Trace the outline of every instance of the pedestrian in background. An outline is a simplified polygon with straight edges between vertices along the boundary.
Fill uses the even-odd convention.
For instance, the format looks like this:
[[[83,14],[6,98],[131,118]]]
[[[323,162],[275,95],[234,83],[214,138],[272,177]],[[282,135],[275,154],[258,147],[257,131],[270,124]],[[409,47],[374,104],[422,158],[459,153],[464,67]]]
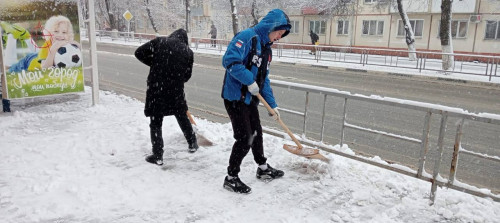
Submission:
[[[313,47],[310,53],[309,54],[315,55],[316,53],[316,46],[319,45],[319,36],[311,30],[310,31],[310,35],[309,33],[313,46]]]
[[[192,74],[193,60],[193,51],[189,48],[187,32],[183,29],[178,29],[167,37],[158,37],[140,46],[135,52],[135,57],[150,68],[149,74],[147,78],[147,86],[145,108],[145,116],[150,117],[150,131],[153,154],[146,157],[146,161],[154,164],[163,165],[163,151],[164,144],[162,134],[162,125],[164,116],[174,115],[188,143],[188,152],[193,153],[199,149],[195,133],[186,113],[188,109],[184,91],[184,83],[190,79]]]
[[[216,46],[217,30],[214,24],[212,24],[211,27],[211,29],[209,33],[207,33],[211,35],[211,47],[216,47]]]
[[[267,14],[256,26],[238,32],[229,44],[226,52],[222,59],[224,68],[226,69],[222,92],[225,107],[231,121],[233,129],[233,135],[236,141],[233,145],[227,169],[227,175],[224,180],[223,187],[231,191],[239,193],[251,193],[251,188],[242,182],[238,176],[243,159],[251,148],[254,160],[258,165],[256,175],[257,179],[270,180],[284,176],[284,172],[274,168],[267,164],[267,159],[264,155],[262,132],[258,109],[259,99],[255,96],[260,93],[275,112],[278,120],[279,112],[270,84],[269,75],[269,69],[272,58],[272,51],[271,47],[274,42],[288,35],[291,28],[290,22],[287,15],[281,9],[274,9]]]

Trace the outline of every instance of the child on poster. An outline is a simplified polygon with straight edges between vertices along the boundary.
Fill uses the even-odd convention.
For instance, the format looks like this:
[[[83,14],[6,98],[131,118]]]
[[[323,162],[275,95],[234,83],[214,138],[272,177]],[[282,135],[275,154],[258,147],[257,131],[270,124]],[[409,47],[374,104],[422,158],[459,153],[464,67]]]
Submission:
[[[61,15],[53,16],[46,21],[43,31],[43,37],[45,41],[42,47],[38,47],[31,38],[30,33],[25,29],[17,25],[12,25],[3,21],[0,24],[5,32],[7,33],[7,42],[5,48],[5,66],[9,69],[8,72],[19,72],[23,70],[34,71],[32,70],[44,68],[54,67],[54,58],[57,51],[60,47],[70,43],[76,45],[80,49],[80,44],[74,40],[74,36],[73,27],[70,20],[66,17]],[[17,61],[17,40],[25,41],[31,53],[29,53],[24,57]]]

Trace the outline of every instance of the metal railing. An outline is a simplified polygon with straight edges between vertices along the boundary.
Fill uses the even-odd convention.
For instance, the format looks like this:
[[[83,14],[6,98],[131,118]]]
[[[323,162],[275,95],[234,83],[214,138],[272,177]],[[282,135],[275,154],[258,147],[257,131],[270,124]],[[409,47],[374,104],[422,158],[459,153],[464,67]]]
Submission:
[[[450,54],[438,52],[416,51],[416,59],[412,61],[408,57],[409,51],[405,50],[400,50],[376,48],[366,48],[335,46],[315,46],[308,44],[291,44],[278,42],[274,44],[274,54],[279,57],[290,58],[295,58],[320,61],[350,63],[355,64],[388,67],[392,67],[418,70],[420,73],[424,70],[431,71],[451,72],[471,75],[488,76],[490,82],[493,77],[500,77],[500,57],[474,54],[462,54],[456,53]],[[146,42],[158,36],[165,36],[145,33],[124,32],[101,30],[96,30],[100,42],[104,39],[115,40],[122,40],[126,42],[136,42],[141,43]],[[212,47],[210,38],[191,37],[191,46],[196,49],[204,49],[217,51],[221,52],[226,50],[230,40],[222,39],[216,39],[216,47]],[[446,71],[442,70],[442,61],[440,58],[449,54],[455,58],[452,70]],[[82,36],[87,36],[87,30],[82,28],[81,33]],[[316,53],[313,55],[309,53],[312,48],[316,48]]]
[[[369,65],[373,66],[392,67],[418,70],[420,73],[424,70],[433,71],[451,72],[471,75],[488,76],[490,82],[493,77],[500,77],[500,57],[474,54],[445,53],[437,52],[417,51],[415,60],[409,60],[408,55],[410,51],[404,50],[382,49],[333,46],[317,46],[301,44],[274,43],[275,50],[272,53],[279,57],[313,60],[319,62],[323,61],[330,62],[337,62],[357,64],[364,66]],[[211,49],[210,44],[210,39],[192,37],[192,46],[196,49]],[[447,55],[454,56],[455,60],[451,70],[445,71],[442,68],[442,61],[440,58]],[[212,50],[224,51],[227,48],[228,40],[218,39],[218,43],[217,48]],[[310,54],[312,47],[316,48],[315,54]]]
[[[488,197],[498,202],[500,201],[500,196],[480,189],[471,189],[474,187],[461,183],[456,183],[455,179],[455,175],[458,168],[459,154],[466,154],[474,156],[480,159],[492,161],[497,164],[495,168],[500,169],[500,157],[470,151],[461,147],[461,139],[463,132],[464,121],[472,122],[487,123],[495,126],[495,128],[500,128],[500,115],[496,114],[478,114],[472,113],[456,108],[413,101],[396,99],[397,98],[383,98],[375,96],[366,96],[344,92],[333,89],[302,84],[293,83],[284,81],[272,80],[271,85],[275,88],[281,88],[289,90],[293,90],[305,93],[305,103],[303,112],[286,109],[280,109],[281,111],[292,114],[301,116],[303,119],[303,133],[299,140],[306,144],[317,146],[325,151],[370,164],[420,179],[431,182],[431,193],[430,198],[433,203],[435,199],[437,186],[443,186],[477,196],[482,197]],[[331,97],[343,99],[343,110],[341,126],[341,134],[339,137],[339,142],[341,149],[345,141],[346,128],[353,129],[418,144],[420,145],[420,154],[417,170],[410,167],[401,168],[392,164],[378,162],[371,159],[334,149],[330,146],[328,146],[323,143],[326,108],[326,100]],[[416,138],[363,126],[352,124],[347,121],[347,105],[353,101],[374,103],[383,106],[393,108],[401,108],[408,109],[425,114],[421,138]],[[311,141],[306,138],[307,131],[306,128],[308,121],[309,99],[311,93],[323,96],[323,108],[321,114],[321,125],[320,142]],[[446,131],[446,124],[448,117],[454,117],[460,119],[455,135],[451,165],[449,169],[449,179],[447,180],[439,176],[439,170],[442,166],[444,139]],[[431,129],[430,120],[432,115],[439,115],[441,119],[439,127],[438,144],[438,156],[435,161],[432,175],[425,173],[426,161],[428,159],[429,141]],[[267,132],[286,137],[286,134],[266,127]]]
[[[315,46],[316,50],[315,55],[310,55],[307,49],[312,49],[313,45],[294,44],[276,43],[277,49],[276,55],[280,57],[285,57],[307,59],[315,60],[318,62],[322,61],[337,62],[361,64],[363,66],[370,65],[374,66],[393,67],[410,69],[414,69],[420,72],[424,70],[433,71],[443,71],[441,58],[444,56],[452,56],[455,58],[453,67],[449,72],[484,76],[488,76],[490,82],[492,77],[500,77],[499,67],[500,61],[500,57],[496,56],[488,56],[484,55],[434,52],[420,51],[416,51],[416,59],[412,61],[408,57],[409,51],[405,50],[382,49],[332,46]]]
[[[464,121],[487,123],[500,127],[500,115],[493,114],[489,115],[481,115],[467,112],[461,109],[443,106],[432,106],[428,104],[413,101],[385,98],[383,99],[371,96],[355,95],[333,89],[275,80],[271,80],[271,85],[274,87],[297,91],[305,93],[304,112],[281,108],[283,112],[303,117],[303,136],[299,138],[302,143],[319,147],[325,151],[417,178],[432,183],[430,201],[435,200],[437,186],[444,186],[480,197],[488,197],[500,202],[500,196],[466,185],[455,180],[455,175],[458,168],[459,154],[467,154],[481,159],[500,163],[500,157],[488,155],[467,150],[461,147],[461,142]],[[327,114],[326,106],[327,98],[343,98],[343,109],[341,127],[341,133],[338,138],[341,148],[345,142],[346,129],[353,129],[365,132],[384,136],[420,145],[420,153],[418,161],[418,168],[414,169],[410,167],[402,168],[386,163],[379,162],[360,156],[338,150],[323,143],[324,136],[325,118]],[[369,102],[392,108],[403,108],[425,113],[421,138],[411,137],[352,124],[347,121],[347,104],[353,101]],[[330,52],[319,49],[315,55],[308,55],[307,48],[299,49],[283,49],[284,44],[277,44],[279,49],[275,51],[280,57],[289,54],[317,60],[330,58],[347,62],[371,65],[370,59],[375,55],[370,55],[365,51],[359,54],[350,54],[346,52],[353,49],[349,47],[335,47],[345,52]],[[449,169],[449,180],[439,178],[439,170],[442,166],[441,161],[443,157],[444,137],[448,117],[453,117],[461,119],[460,123],[457,127],[451,165]],[[311,93],[323,96],[323,107],[321,115],[321,123],[320,142],[306,139],[309,114],[309,99]],[[428,160],[430,125],[431,116],[441,116],[438,139],[438,156],[435,161],[432,175],[425,173],[426,161]],[[217,39],[217,47],[211,47],[210,38],[193,38],[192,47],[199,48],[205,48],[218,51],[224,51],[229,41]],[[489,62],[482,65],[487,67],[489,76],[497,76],[498,62],[498,57],[490,57],[491,61],[497,61],[493,63]],[[155,37],[153,34],[135,34],[128,41],[145,41]],[[422,55],[419,60],[412,65],[416,69],[428,69],[426,57]],[[402,56],[389,59],[385,58],[385,62],[391,66],[403,66]],[[286,137],[285,133],[269,128],[263,128],[267,132]],[[357,57],[356,62],[346,59],[350,57]],[[312,45],[286,44],[303,47]],[[325,53],[332,53],[331,57],[324,57]],[[100,38],[110,38],[103,34]],[[397,51],[403,53],[408,51]],[[419,52],[423,55],[427,54]]]

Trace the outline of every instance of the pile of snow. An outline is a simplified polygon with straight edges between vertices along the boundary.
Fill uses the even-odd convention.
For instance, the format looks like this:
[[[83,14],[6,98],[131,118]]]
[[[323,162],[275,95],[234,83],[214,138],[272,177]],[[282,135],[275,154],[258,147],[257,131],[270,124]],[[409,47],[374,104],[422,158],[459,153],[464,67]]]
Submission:
[[[268,161],[272,166],[285,171],[284,178],[265,183],[255,178],[256,165],[250,152],[243,161],[240,178],[252,188],[253,194],[243,195],[229,192],[222,187],[233,139],[230,123],[219,124],[197,119],[200,133],[216,143],[213,147],[202,148],[194,154],[187,153],[187,144],[173,116],[165,117],[163,130],[165,145],[164,166],[160,167],[145,162],[144,157],[150,153],[149,119],[143,116],[143,103],[125,96],[100,91],[100,105],[91,106],[91,91],[86,87],[86,93],[53,97],[43,103],[31,103],[27,106],[20,106],[13,102],[13,113],[0,113],[0,222],[354,222],[497,222],[500,217],[500,203],[447,189],[438,189],[436,202],[433,206],[429,206],[430,183],[334,155],[323,153],[332,161],[328,164],[317,160],[308,160],[291,154],[282,149],[283,139],[268,135],[264,135],[264,145]]]

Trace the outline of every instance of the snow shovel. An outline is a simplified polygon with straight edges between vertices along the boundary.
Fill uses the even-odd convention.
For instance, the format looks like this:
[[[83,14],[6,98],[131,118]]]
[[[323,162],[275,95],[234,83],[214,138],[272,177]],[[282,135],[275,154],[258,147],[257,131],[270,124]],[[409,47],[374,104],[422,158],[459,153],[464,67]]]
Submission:
[[[200,135],[197,131],[197,127],[195,122],[192,116],[189,111],[186,111],[186,113],[192,125],[196,126],[193,128],[196,134],[197,138],[198,145],[203,146],[212,146],[215,144],[202,135]]]
[[[283,147],[287,151],[296,155],[312,159],[318,159],[327,162],[330,160],[321,154],[320,154],[318,149],[303,147],[301,143],[297,140],[293,134],[283,122],[280,118],[276,119],[281,126],[287,133],[294,142],[295,142],[296,146],[292,145],[284,144]],[[269,105],[265,100],[259,93],[257,96],[262,104],[263,104],[271,115],[276,116],[275,112]]]

